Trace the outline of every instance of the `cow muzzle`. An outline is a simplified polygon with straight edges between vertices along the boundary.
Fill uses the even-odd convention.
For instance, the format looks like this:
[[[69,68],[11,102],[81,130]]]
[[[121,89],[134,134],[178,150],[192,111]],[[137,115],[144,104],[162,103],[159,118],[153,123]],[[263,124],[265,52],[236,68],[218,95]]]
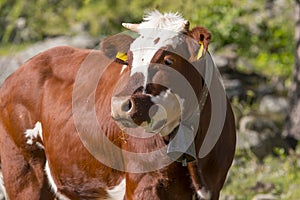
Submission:
[[[190,162],[196,159],[196,156],[194,142],[195,132],[193,127],[196,127],[195,116],[190,118],[191,122],[184,121],[188,123],[180,123],[181,112],[175,108],[180,108],[180,103],[175,94],[174,94],[168,90],[157,96],[153,96],[149,94],[136,94],[129,96],[113,96],[111,104],[111,113],[112,117],[117,123],[121,129],[141,127],[148,133],[159,133],[163,136],[170,135],[167,151],[168,156],[173,160],[181,162],[185,165],[185,163]]]
[[[114,120],[120,125],[126,128],[135,128],[139,126],[143,128],[148,132],[158,132],[164,125],[167,119],[163,114],[159,117],[155,117],[160,110],[160,107],[151,101],[152,96],[147,94],[135,94],[131,96],[118,96],[112,97],[111,108],[111,115]]]
[[[112,98],[111,107],[111,115],[114,120],[119,124],[123,125],[125,127],[129,128],[133,128],[137,127],[137,126],[134,122],[130,116],[130,114],[134,108],[133,109],[133,104],[130,98],[126,97],[114,97]]]

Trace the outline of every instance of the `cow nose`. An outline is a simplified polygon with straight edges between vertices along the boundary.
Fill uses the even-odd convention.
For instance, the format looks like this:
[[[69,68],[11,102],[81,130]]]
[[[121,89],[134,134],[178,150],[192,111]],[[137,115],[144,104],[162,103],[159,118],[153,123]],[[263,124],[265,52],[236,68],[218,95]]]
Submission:
[[[131,99],[129,99],[125,100],[127,99],[123,100],[120,102],[121,107],[121,111],[124,112],[130,112],[130,111],[132,108],[132,103]]]
[[[112,97],[111,108],[111,113],[112,117],[115,121],[119,122],[125,126],[130,127],[135,127],[140,125],[144,122],[148,123],[150,122],[149,109],[153,106],[153,102],[151,101],[151,97],[150,95],[140,94],[133,94],[135,95],[127,96],[121,96],[123,97],[118,96]]]
[[[130,112],[133,106],[133,105],[132,101],[130,97],[112,97],[112,101],[111,105],[112,109],[112,117],[116,119],[119,118],[127,118],[127,116]]]

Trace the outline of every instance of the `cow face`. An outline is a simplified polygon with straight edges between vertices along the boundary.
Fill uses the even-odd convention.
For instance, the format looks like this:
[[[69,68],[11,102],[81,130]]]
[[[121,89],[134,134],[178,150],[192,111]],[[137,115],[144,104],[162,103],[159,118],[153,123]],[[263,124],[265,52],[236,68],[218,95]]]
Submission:
[[[201,92],[203,81],[201,75],[196,69],[194,64],[201,56],[198,55],[201,48],[200,41],[204,48],[201,53],[205,52],[210,39],[210,35],[206,29],[198,27],[190,31],[188,29],[189,23],[177,15],[171,14],[163,15],[159,13],[153,12],[140,24],[122,24],[126,27],[139,33],[139,37],[132,42],[127,54],[128,58],[128,73],[124,75],[119,84],[121,86],[115,94],[112,99],[111,107],[113,119],[126,128],[143,127],[147,132],[154,133],[159,133],[163,136],[166,136],[173,132],[184,118],[188,118],[198,105],[199,95]],[[192,96],[196,97],[191,99]]]

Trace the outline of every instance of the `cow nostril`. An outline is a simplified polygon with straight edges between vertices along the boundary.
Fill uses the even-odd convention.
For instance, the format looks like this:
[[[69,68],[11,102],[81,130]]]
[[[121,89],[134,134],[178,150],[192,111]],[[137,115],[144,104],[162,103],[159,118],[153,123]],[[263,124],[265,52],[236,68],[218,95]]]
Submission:
[[[130,99],[128,99],[122,106],[121,108],[123,112],[127,112],[131,110],[132,106],[132,103]]]

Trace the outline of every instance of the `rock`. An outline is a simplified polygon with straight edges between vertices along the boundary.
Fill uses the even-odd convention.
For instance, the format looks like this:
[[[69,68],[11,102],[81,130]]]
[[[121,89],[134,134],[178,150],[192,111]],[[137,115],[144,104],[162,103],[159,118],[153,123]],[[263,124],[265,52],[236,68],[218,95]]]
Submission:
[[[0,166],[0,200],[5,200],[5,196],[4,193],[5,195],[5,190],[3,182],[3,178],[1,168],[1,163]]]
[[[258,116],[244,116],[240,121],[240,131],[243,132],[250,130],[257,132],[269,131],[270,133],[274,135],[275,134],[279,131],[277,127],[274,122],[267,118]]]
[[[273,85],[267,84],[263,82],[264,83],[260,83],[255,89],[255,95],[259,98],[261,98],[267,95],[270,95],[275,93],[276,91]]]
[[[250,116],[246,116],[241,118],[239,125],[238,137],[237,144],[238,149],[250,149],[259,159],[263,159],[266,156],[272,154],[275,147],[287,149],[287,146],[284,140],[281,136],[280,131],[273,121],[269,119],[264,117]]]
[[[266,77],[262,76],[259,74],[253,72],[251,73],[247,72],[243,72],[239,70],[230,68],[228,67],[222,67],[224,68],[219,68],[219,70],[223,78],[225,87],[228,86],[232,89],[228,90],[229,91],[230,91],[229,97],[232,91],[234,95],[239,94],[239,100],[244,100],[250,103],[257,100],[256,99],[263,97],[260,95],[266,92],[268,93],[271,91],[275,91],[271,88],[273,87],[263,88],[257,88],[261,85],[267,85],[267,81]],[[248,94],[247,96],[248,91],[252,92],[255,94],[249,98]],[[234,88],[239,90],[237,91],[231,90],[234,89]],[[229,83],[227,83],[228,81],[229,79]]]
[[[223,195],[221,194],[220,200],[236,200],[236,197],[233,195]]]
[[[226,57],[218,55],[213,55],[213,59],[217,67],[220,68],[227,67],[229,65],[229,61]]]
[[[256,186],[254,186],[250,188],[251,190],[256,192],[257,193],[269,193],[273,190],[275,189],[275,185],[273,183],[265,182],[257,181],[255,185]]]
[[[0,192],[0,200],[5,200],[5,198],[1,191]]]
[[[287,113],[288,107],[288,101],[287,99],[283,97],[279,97],[271,95],[265,95],[261,100],[259,104],[259,111],[263,113]]]
[[[0,86],[6,78],[21,65],[27,60],[41,52],[56,46],[62,46],[64,45],[71,46],[79,48],[94,48],[95,46],[98,42],[98,40],[93,38],[86,34],[82,34],[72,37],[63,36],[54,38],[50,38],[40,42],[38,42],[21,52],[15,53],[12,51],[10,56],[0,57]]]
[[[248,59],[241,57],[239,57],[237,61],[237,64],[235,65],[240,66],[244,69],[249,72],[250,71],[254,71],[255,67],[254,66]]]
[[[237,48],[236,45],[227,45],[222,48],[222,52],[218,52],[215,56],[215,54],[213,54],[213,58],[215,63],[217,67],[221,68],[228,67],[234,69],[232,68],[236,68],[237,63],[238,59],[238,57],[236,53]]]
[[[255,196],[254,197],[252,200],[277,200],[278,198],[272,194],[259,194]]]
[[[241,98],[245,95],[245,91],[240,80],[236,79],[223,79],[223,81],[226,91],[227,96],[231,99],[234,97],[238,97]]]
[[[19,30],[21,30],[25,28],[26,26],[26,22],[27,24],[26,20],[27,21],[25,17],[22,17],[18,18],[15,22],[16,28]]]

